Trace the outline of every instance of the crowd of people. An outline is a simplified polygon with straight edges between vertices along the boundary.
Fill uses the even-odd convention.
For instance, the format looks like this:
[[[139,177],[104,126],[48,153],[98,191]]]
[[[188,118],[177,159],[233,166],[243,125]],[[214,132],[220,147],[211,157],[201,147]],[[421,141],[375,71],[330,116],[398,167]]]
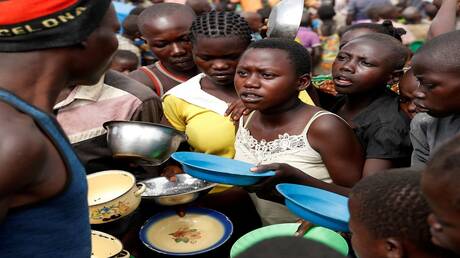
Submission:
[[[235,224],[235,235],[242,235],[252,229],[265,225],[294,222],[299,219],[283,205],[275,188],[278,183],[292,183],[312,186],[349,197],[351,257],[371,258],[386,257],[460,257],[460,177],[456,174],[460,169],[460,32],[457,32],[459,0],[400,0],[306,0],[300,28],[296,39],[266,38],[267,19],[276,0],[247,0],[127,1],[134,7],[123,21],[117,21],[115,8],[110,0],[76,0],[42,1],[25,0],[21,1],[0,1],[0,111],[2,140],[0,147],[0,257],[91,257],[91,241],[88,214],[86,175],[103,170],[118,169],[132,172],[138,180],[166,175],[171,180],[182,171],[180,164],[170,161],[158,167],[145,167],[113,158],[107,144],[104,123],[113,120],[141,121],[166,125],[186,134],[187,140],[180,149],[215,155],[256,164],[251,172],[258,173],[273,170],[276,175],[246,188],[218,185],[204,201],[229,216]],[[279,238],[257,244],[239,257],[342,257],[324,246],[301,238]]]

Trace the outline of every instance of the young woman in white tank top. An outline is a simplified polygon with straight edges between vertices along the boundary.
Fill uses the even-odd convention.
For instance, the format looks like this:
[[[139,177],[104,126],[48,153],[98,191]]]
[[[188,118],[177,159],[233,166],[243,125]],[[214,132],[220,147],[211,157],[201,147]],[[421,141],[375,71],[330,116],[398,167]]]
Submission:
[[[299,44],[293,41],[281,39],[267,39],[254,43],[241,57],[235,78],[235,87],[241,99],[248,109],[255,110],[247,117],[240,120],[235,146],[236,152],[235,159],[260,165],[255,171],[271,169],[276,170],[276,175],[248,189],[254,191],[252,198],[264,224],[293,222],[297,219],[282,205],[272,201],[279,201],[275,186],[279,183],[295,183],[308,185],[338,192],[344,192],[344,189],[352,186],[361,178],[364,159],[361,147],[350,127],[340,118],[319,108],[304,104],[297,98],[299,91],[306,89],[310,83],[310,57],[307,51]]]

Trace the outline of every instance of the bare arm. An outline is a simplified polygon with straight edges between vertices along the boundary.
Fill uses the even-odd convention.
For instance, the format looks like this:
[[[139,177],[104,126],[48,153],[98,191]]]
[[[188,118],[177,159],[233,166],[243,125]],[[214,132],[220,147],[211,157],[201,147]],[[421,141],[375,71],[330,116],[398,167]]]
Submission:
[[[362,174],[364,162],[364,155],[360,144],[351,128],[342,120],[332,115],[324,115],[316,120],[311,126],[307,136],[310,143],[313,148],[320,153],[324,163],[330,175],[333,182],[338,185],[346,187],[351,187],[362,178]]]
[[[322,54],[322,46],[317,46],[312,48],[312,61],[313,67],[317,66],[320,63]]]
[[[5,124],[0,130],[0,135],[2,135],[2,140],[0,144],[0,164],[3,164],[0,168],[0,224],[7,214],[9,209],[23,205],[32,203],[41,197],[39,196],[34,196],[30,199],[26,194],[27,190],[32,189],[38,180],[42,172],[46,157],[45,145],[43,140],[43,136],[38,133],[36,128],[29,128],[26,126],[16,126],[14,121],[10,121],[13,125],[8,126]]]
[[[336,117],[328,116],[324,116],[317,120],[312,126],[308,134],[308,138],[311,145],[314,149],[321,153],[322,158],[334,183],[332,184],[321,181],[289,165],[277,163],[259,166],[251,171],[256,172],[261,172],[271,170],[275,171],[276,175],[265,180],[259,184],[249,187],[248,190],[254,191],[262,198],[280,202],[282,200],[276,192],[275,187],[278,183],[291,183],[307,185],[344,195],[348,195],[352,186],[361,179],[364,160],[361,147],[352,130],[342,121]]]
[[[365,176],[369,176],[388,169],[394,168],[395,166],[394,162],[392,160],[378,159],[366,159],[364,167],[363,174]]]
[[[432,22],[428,33],[427,40],[431,39],[442,34],[456,30],[456,16],[457,10],[458,0],[442,0],[442,3],[440,7],[438,12]]]

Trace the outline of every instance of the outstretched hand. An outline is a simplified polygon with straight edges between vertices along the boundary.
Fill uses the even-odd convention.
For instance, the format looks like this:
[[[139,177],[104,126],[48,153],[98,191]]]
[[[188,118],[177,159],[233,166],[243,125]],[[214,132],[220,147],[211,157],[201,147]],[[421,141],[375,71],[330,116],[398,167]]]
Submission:
[[[274,171],[275,175],[267,178],[258,184],[246,187],[247,191],[256,193],[258,197],[264,199],[277,202],[283,202],[284,198],[278,193],[276,189],[276,185],[282,183],[296,183],[297,179],[305,175],[303,172],[287,164],[281,163],[272,163],[274,164],[260,165],[251,169],[252,172],[257,173],[261,173],[270,171]]]

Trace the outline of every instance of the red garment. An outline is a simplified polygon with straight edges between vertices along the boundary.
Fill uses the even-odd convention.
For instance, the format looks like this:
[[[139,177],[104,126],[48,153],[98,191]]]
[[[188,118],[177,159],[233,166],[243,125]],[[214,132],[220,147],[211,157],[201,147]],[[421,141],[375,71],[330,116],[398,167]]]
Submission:
[[[0,25],[7,25],[19,23],[36,19],[37,18],[44,17],[54,13],[62,11],[78,2],[78,0],[66,0],[54,1],[32,0],[12,0],[10,1],[0,1]]]

